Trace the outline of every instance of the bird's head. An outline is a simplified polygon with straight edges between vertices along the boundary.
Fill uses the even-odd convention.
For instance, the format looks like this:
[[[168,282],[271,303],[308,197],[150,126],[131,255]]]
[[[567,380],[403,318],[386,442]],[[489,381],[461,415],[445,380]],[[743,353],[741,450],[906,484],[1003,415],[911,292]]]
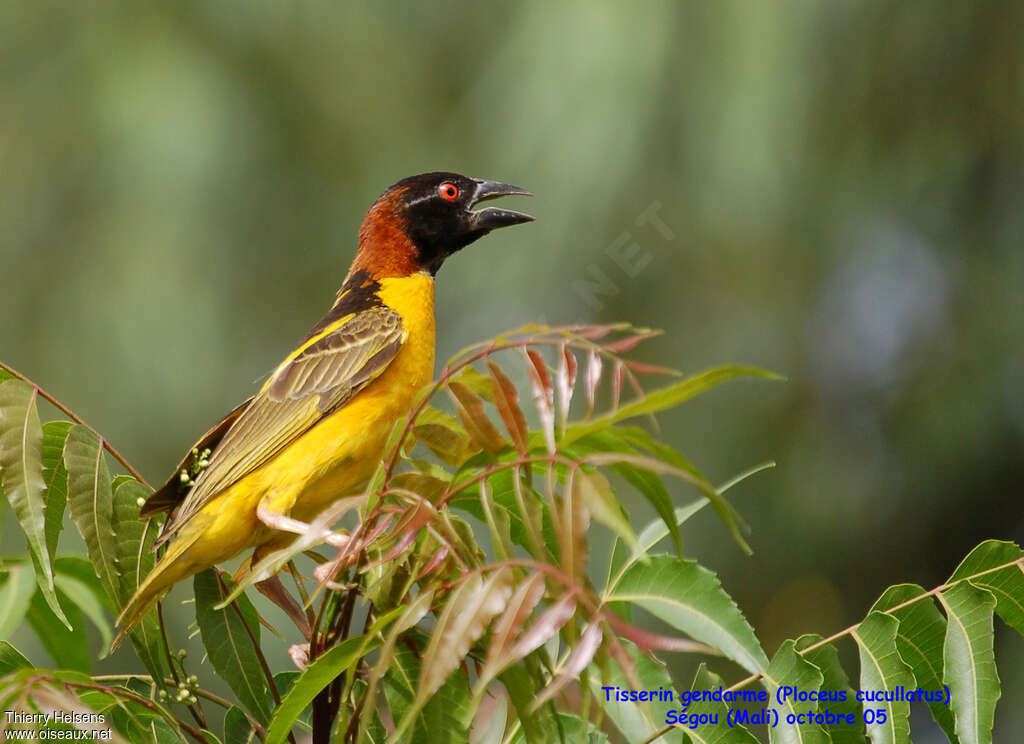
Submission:
[[[532,195],[518,186],[445,172],[434,172],[406,178],[387,189],[369,210],[360,229],[359,249],[351,271],[365,270],[373,277],[402,276],[425,270],[434,275],[448,256],[497,228],[533,221],[533,217],[519,212],[492,207],[474,210],[477,203],[507,195]]]

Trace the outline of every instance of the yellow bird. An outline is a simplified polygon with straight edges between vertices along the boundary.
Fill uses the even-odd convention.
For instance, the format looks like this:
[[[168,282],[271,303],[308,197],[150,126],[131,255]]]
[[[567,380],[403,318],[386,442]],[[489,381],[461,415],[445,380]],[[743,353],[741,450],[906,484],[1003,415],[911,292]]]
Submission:
[[[437,171],[407,178],[391,186],[370,208],[360,228],[357,254],[331,309],[270,376],[261,389],[202,436],[168,481],[150,497],[140,512],[144,518],[172,509],[158,541],[168,547],[121,613],[119,639],[139,622],[153,603],[174,584],[240,553],[298,531],[334,500],[355,490],[373,474],[393,423],[409,410],[414,393],[432,379],[435,351],[434,276],[447,257],[496,228],[532,221],[529,215],[492,207],[473,211],[478,202],[512,194],[531,195],[517,186]]]

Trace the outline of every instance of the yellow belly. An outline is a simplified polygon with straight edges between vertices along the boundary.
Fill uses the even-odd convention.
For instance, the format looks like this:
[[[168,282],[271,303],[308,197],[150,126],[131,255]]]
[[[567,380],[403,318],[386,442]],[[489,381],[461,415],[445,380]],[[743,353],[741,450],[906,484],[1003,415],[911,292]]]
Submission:
[[[275,533],[260,522],[255,513],[261,502],[272,511],[308,521],[330,503],[354,490],[371,476],[380,462],[382,451],[394,422],[410,410],[413,395],[432,378],[435,348],[432,277],[424,273],[406,277],[381,280],[380,296],[384,303],[401,314],[408,339],[386,370],[338,411],[321,421],[264,465],[238,481],[204,506],[172,541],[163,560],[176,566],[165,565],[165,587],[205,567],[226,561],[246,548],[258,546],[275,538]]]

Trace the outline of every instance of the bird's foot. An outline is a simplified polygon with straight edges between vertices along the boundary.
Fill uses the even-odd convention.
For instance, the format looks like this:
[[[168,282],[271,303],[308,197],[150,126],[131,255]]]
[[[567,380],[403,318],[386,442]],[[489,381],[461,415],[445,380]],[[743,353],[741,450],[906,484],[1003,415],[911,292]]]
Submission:
[[[307,535],[312,528],[312,524],[272,511],[261,505],[257,507],[257,515],[260,521],[267,526],[274,529],[300,535]],[[347,546],[350,540],[350,536],[337,533],[325,528],[319,537],[326,543],[336,548],[343,548]]]
[[[314,569],[314,576],[318,582],[328,589],[335,591],[345,590],[346,586],[333,580],[340,566],[336,560],[330,560],[320,564]]]

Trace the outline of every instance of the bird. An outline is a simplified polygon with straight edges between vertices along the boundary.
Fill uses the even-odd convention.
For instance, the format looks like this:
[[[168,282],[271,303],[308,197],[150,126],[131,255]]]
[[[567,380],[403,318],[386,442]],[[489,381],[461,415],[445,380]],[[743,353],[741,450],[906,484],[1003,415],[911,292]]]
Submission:
[[[375,471],[393,423],[410,409],[415,393],[432,379],[435,353],[434,277],[447,258],[495,229],[533,221],[528,214],[495,207],[476,208],[479,203],[507,195],[533,195],[519,186],[447,172],[430,172],[406,178],[390,186],[370,207],[360,227],[356,255],[330,309],[255,393],[208,430],[187,453],[166,483],[149,497],[139,511],[142,519],[170,512],[154,545],[167,547],[120,613],[117,644],[174,584],[250,549],[270,545],[301,531],[326,506],[361,487]]]

